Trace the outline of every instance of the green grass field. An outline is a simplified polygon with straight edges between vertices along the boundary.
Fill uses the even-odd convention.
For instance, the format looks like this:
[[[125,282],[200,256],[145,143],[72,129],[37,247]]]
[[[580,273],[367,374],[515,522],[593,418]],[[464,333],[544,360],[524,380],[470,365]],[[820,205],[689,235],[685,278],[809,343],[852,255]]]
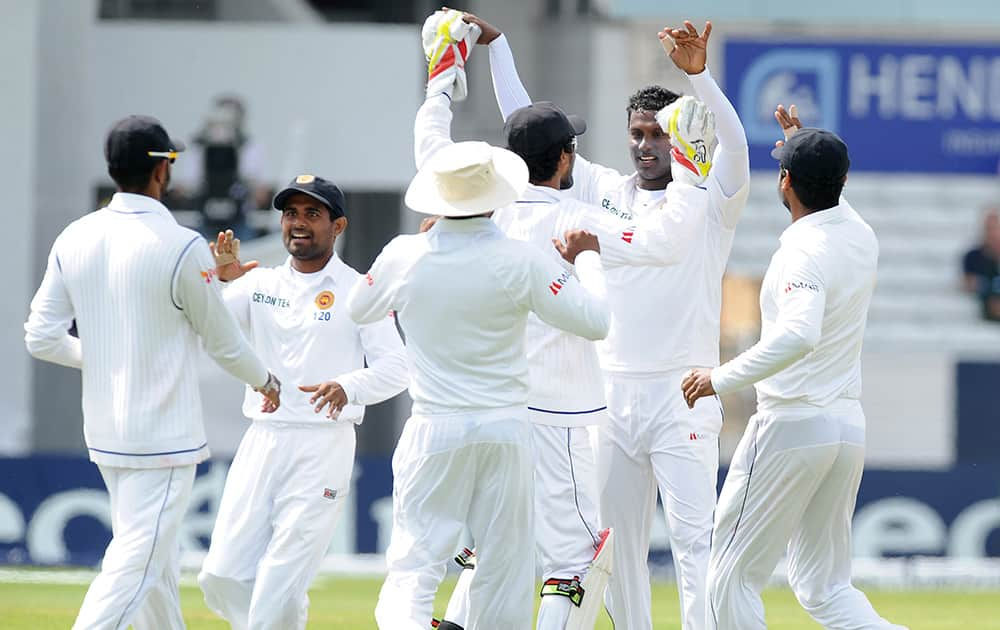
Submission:
[[[868,594],[881,614],[896,623],[907,625],[913,630],[1000,630],[1000,593],[993,591],[929,591],[915,592],[873,591]],[[0,583],[0,627],[9,630],[64,630],[70,627],[86,590],[84,585],[21,583]],[[376,579],[320,578],[311,592],[309,629],[369,629],[375,627],[372,613],[381,581]],[[789,591],[776,589],[765,593],[768,627],[774,630],[819,629],[799,607]],[[183,609],[190,630],[227,629],[227,625],[205,608],[199,589],[185,585],[182,589]],[[655,585],[653,596],[654,629],[662,630],[679,628],[676,590],[670,585]],[[442,611],[452,583],[448,582],[439,594],[437,611]],[[611,630],[610,620],[604,619],[596,625],[599,630]]]

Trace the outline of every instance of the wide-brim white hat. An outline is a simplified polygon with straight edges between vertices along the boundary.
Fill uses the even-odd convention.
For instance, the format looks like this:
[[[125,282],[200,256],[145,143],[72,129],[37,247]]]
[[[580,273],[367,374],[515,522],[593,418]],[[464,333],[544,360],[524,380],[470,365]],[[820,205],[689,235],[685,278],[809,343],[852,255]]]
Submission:
[[[522,158],[511,152],[480,141],[469,141],[452,144],[437,151],[412,180],[405,195],[405,202],[408,207],[417,212],[448,217],[466,217],[485,213],[509,205],[517,200],[528,184],[528,168]]]

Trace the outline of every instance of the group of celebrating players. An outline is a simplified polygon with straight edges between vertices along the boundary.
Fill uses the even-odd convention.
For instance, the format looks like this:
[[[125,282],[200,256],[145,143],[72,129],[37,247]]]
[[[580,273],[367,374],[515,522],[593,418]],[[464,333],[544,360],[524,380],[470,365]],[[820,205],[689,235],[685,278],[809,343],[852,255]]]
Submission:
[[[652,629],[648,553],[657,493],[663,500],[677,580],[683,629],[766,628],[760,593],[782,555],[788,554],[790,584],[803,607],[826,629],[894,629],[850,583],[850,524],[864,460],[864,416],[860,403],[860,347],[875,278],[878,244],[871,229],[841,196],[850,163],[845,143],[830,131],[803,128],[794,110],[777,105],[778,197],[792,219],[763,281],[761,341],[719,367],[722,278],[751,180],[743,124],[705,66],[712,25],[662,29],[658,41],[693,86],[692,97],[651,85],[629,97],[627,141],[636,171],[630,175],[587,161],[577,151],[587,123],[550,102],[533,102],[520,81],[508,41],[496,27],[471,14],[444,9],[429,16],[421,31],[428,68],[427,92],[414,124],[417,173],[406,192],[406,205],[427,216],[420,233],[391,240],[364,276],[340,261],[333,248],[349,224],[344,193],[322,176],[300,175],[274,197],[289,259],[274,269],[243,261],[231,231],[209,244],[176,223],[159,200],[170,180],[170,166],[184,148],[152,118],[132,116],[116,124],[105,143],[106,158],[119,190],[107,207],[72,223],[57,239],[25,329],[32,355],[83,370],[86,443],[109,488],[114,536],[74,628],[181,628],[176,533],[190,499],[195,465],[208,457],[192,361],[200,337],[213,359],[247,385],[244,413],[252,421],[230,469],[208,555],[198,578],[209,607],[237,629],[305,628],[309,590],[350,489],[357,424],[366,407],[408,389],[414,403],[393,458],[393,527],[375,619],[382,630],[528,629],[531,625],[537,566],[542,578],[538,630],[591,630],[604,606],[618,629]],[[478,44],[487,48],[507,148],[451,140],[451,102],[468,96],[465,62]],[[754,384],[758,403],[717,498],[721,394]],[[443,619],[432,619],[434,596],[453,557],[463,569]],[[459,549],[468,532],[476,549]]]

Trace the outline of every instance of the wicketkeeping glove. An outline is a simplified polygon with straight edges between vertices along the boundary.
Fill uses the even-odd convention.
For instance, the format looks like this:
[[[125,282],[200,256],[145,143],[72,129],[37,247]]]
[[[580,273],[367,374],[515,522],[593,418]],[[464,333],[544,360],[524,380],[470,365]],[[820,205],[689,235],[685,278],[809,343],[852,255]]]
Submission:
[[[658,112],[655,117],[662,129],[669,134],[672,146],[672,170],[674,179],[691,182],[697,184],[705,180],[711,168],[713,156],[718,143],[714,116],[703,103],[691,96],[683,96]]]
[[[479,26],[465,22],[462,18],[462,12],[455,10],[439,10],[425,20],[422,30],[422,44],[428,64],[428,79],[426,93],[427,98],[444,92],[454,101],[464,100],[468,93],[465,65],[466,61],[481,33]]]

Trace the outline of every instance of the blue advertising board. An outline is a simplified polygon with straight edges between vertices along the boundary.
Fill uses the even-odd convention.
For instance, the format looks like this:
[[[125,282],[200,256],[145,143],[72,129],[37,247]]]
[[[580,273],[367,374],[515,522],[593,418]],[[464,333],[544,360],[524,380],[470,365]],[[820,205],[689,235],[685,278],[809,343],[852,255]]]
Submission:
[[[859,40],[843,41],[728,38],[725,44],[725,89],[743,121],[751,147],[751,168],[775,168],[769,153],[782,134],[772,115],[777,104],[797,104],[804,125],[834,130],[849,144],[853,171],[997,174],[1000,161],[1000,46],[895,43]]]
[[[967,465],[944,471],[910,471],[868,470],[864,474],[854,521],[854,542],[857,555],[880,557],[919,555],[977,557],[1000,557],[1000,465]],[[92,566],[97,565],[110,538],[108,499],[97,466],[83,458],[38,456],[27,458],[0,459],[0,563],[70,564]],[[383,456],[359,456],[355,470],[351,501],[344,512],[342,526],[335,538],[332,550],[338,553],[384,553],[391,530],[391,459]],[[181,547],[193,551],[207,550],[228,466],[223,460],[200,465],[189,509],[179,535]],[[655,564],[669,562],[669,545],[662,514],[655,519],[651,545],[651,559]]]

